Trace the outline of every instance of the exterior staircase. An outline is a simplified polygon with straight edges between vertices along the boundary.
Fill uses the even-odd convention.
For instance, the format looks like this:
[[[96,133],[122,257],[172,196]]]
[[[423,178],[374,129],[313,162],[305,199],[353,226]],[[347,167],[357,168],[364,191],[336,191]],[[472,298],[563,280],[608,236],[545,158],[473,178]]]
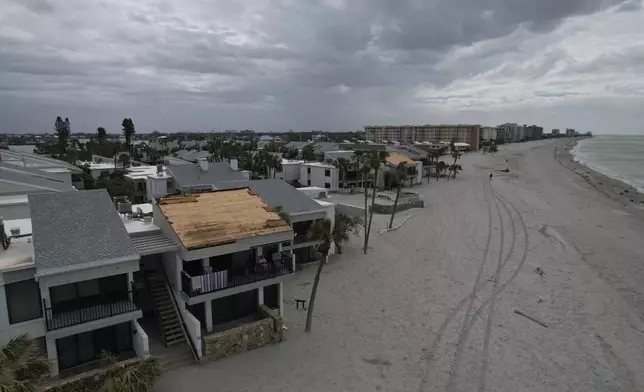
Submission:
[[[167,348],[176,344],[183,343],[187,346],[186,338],[181,325],[181,321],[175,309],[172,298],[161,271],[155,271],[148,279],[149,288],[154,300],[157,310],[159,326]],[[190,355],[189,347],[187,347]]]

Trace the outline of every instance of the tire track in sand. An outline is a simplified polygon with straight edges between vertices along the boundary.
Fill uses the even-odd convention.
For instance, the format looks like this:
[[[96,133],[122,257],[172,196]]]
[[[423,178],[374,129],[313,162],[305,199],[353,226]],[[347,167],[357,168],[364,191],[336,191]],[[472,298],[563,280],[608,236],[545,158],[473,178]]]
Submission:
[[[501,205],[508,214],[512,228],[512,241],[509,252],[502,263],[501,270],[506,266],[514,252],[516,237],[515,219],[513,218],[510,210],[505,203],[508,203],[517,216],[522,228],[524,239],[524,245],[520,263],[507,281],[500,285],[496,291],[496,295],[502,292],[516,277],[525,263],[529,246],[528,239],[527,227],[522,215],[516,207],[505,197],[493,191],[493,196],[498,197]],[[431,345],[425,358],[428,362],[428,368],[421,380],[419,390],[424,390],[424,386],[427,382],[426,374],[432,375],[433,371],[436,350],[437,350],[446,329],[465,303],[483,289],[486,283],[484,282],[482,287],[461,300],[448,314],[436,333]],[[478,317],[482,308],[491,301],[487,298],[473,314],[467,326],[468,330],[472,328]],[[479,373],[479,379],[484,385],[484,379],[481,378],[481,374],[485,374],[486,370]],[[489,228],[491,224],[491,208],[488,208],[489,216]],[[486,192],[486,204],[490,207]],[[485,352],[483,358],[487,358],[487,352]],[[489,250],[486,246],[486,257]],[[491,230],[487,232],[491,237]],[[478,389],[484,389],[484,386]],[[496,280],[498,285],[498,278]]]
[[[474,316],[472,313],[473,303],[476,295],[474,290],[470,300],[467,311],[464,318],[460,334],[456,344],[456,350],[450,368],[446,388],[446,392],[451,392],[455,391],[458,380],[458,371],[461,366],[463,358],[463,352],[473,325],[470,321]],[[500,274],[500,269],[502,262],[505,236],[504,229],[503,216],[499,207],[497,199],[492,189],[491,180],[484,189],[488,189],[492,197],[496,210],[496,215],[499,221],[500,233],[500,237],[498,255],[497,274]],[[487,254],[481,265],[479,273],[482,271],[487,259]],[[477,281],[475,281],[475,289],[478,282],[481,276],[477,276]],[[494,275],[494,281],[498,280],[498,275]],[[489,347],[489,338],[487,348],[484,344],[484,350]]]
[[[425,357],[428,360],[429,368],[426,373],[431,373],[433,369],[432,364],[433,364],[435,352],[446,329],[463,305],[469,300],[468,311],[470,311],[476,294],[478,289],[478,285],[482,274],[484,265],[487,259],[491,243],[492,235],[492,212],[491,205],[488,194],[485,189],[486,185],[486,180],[483,180],[482,182],[487,213],[488,213],[488,217],[487,238],[483,258],[480,264],[471,294],[461,300],[448,314],[436,333],[436,335],[430,347],[429,352]],[[419,387],[419,391],[423,391],[426,382],[426,378],[423,373]]]

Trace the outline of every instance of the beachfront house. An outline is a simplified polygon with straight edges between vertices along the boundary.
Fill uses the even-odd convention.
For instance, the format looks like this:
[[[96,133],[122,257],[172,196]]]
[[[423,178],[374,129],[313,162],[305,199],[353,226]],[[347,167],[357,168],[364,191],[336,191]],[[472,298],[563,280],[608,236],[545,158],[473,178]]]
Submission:
[[[133,297],[133,276],[139,269],[139,256],[105,190],[28,195],[31,219],[3,222],[3,229],[8,246],[0,252],[0,296],[4,297],[0,302],[0,343],[4,343],[24,332],[37,340],[51,362],[53,375],[84,370],[84,365],[96,363],[102,351],[108,351],[123,358],[136,355],[147,358],[147,337],[136,320],[143,316]]]
[[[206,357],[219,358],[237,351],[224,343],[235,345],[241,341],[233,335],[242,329],[258,339],[247,347],[256,347],[282,340],[283,282],[295,272],[295,262],[291,247],[294,239],[293,229],[250,188],[233,189],[162,198],[143,216],[130,213],[118,213],[105,189],[28,195],[32,218],[2,221],[3,245],[0,251],[0,345],[25,332],[35,338],[53,365],[52,375],[66,376],[83,372],[101,365],[99,358],[102,351],[108,351],[123,359],[134,357],[163,356],[187,363]],[[259,328],[265,333],[253,335]]]
[[[281,340],[281,315],[283,311],[283,282],[295,273],[295,265],[292,253],[284,250],[283,245],[293,242],[293,230],[253,190],[246,188],[223,190],[163,198],[154,207],[154,224],[167,236],[181,246],[174,260],[168,260],[164,267],[169,278],[169,288],[189,317],[196,321],[188,328],[191,342],[196,346],[200,356],[218,358],[227,354],[222,342],[229,338],[225,331],[231,328],[241,326],[248,329],[270,327],[265,336],[267,340],[253,343],[252,347]]]

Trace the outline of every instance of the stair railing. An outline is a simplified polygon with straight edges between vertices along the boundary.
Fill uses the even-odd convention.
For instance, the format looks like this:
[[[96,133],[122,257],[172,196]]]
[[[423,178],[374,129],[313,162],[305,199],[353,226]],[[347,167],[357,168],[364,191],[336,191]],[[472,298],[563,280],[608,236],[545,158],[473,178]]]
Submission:
[[[175,293],[170,282],[163,263],[159,263],[165,279],[166,283],[166,289],[170,290],[170,297],[172,298],[176,312],[177,312],[180,319],[182,331],[189,345],[194,358],[197,363],[200,359],[196,348],[196,344],[192,341],[192,337],[187,331],[187,327],[181,310],[175,297]]]

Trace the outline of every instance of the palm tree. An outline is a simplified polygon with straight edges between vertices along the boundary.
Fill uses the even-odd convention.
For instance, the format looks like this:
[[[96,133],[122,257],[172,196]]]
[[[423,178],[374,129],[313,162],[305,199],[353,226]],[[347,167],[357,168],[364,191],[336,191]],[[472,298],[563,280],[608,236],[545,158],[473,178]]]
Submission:
[[[367,158],[369,165],[374,171],[374,178],[372,184],[372,191],[371,210],[369,216],[368,224],[366,229],[364,245],[364,254],[366,254],[367,250],[374,209],[373,210],[373,206],[375,202],[376,190],[376,183],[378,178],[378,174],[380,166],[385,162],[389,154],[387,151],[370,151]]]
[[[129,151],[130,151],[131,145],[131,141],[134,134],[136,133],[134,124],[131,118],[125,118],[122,122],[122,128],[123,134],[125,138],[125,143],[128,150]]]
[[[316,161],[315,150],[313,146],[314,145],[308,144],[302,148],[300,155],[301,155],[301,159],[307,161]]]
[[[338,158],[334,164],[339,170],[340,172],[340,181],[343,181],[343,187],[346,187],[346,181],[347,173],[350,168],[352,164],[348,159],[344,158]]]
[[[38,348],[35,341],[27,335],[23,334],[12,339],[4,346],[0,350],[0,391],[5,392],[35,392],[41,389],[38,385],[38,379],[48,374],[50,370],[50,364],[47,358],[38,353]]]
[[[371,170],[366,160],[366,156],[363,151],[354,151],[355,163],[357,167],[362,174],[362,181],[364,193],[364,223],[366,223],[368,219],[368,203],[367,182],[368,176]],[[365,231],[365,242],[366,240],[366,229]]]
[[[336,211],[335,216],[335,221],[332,236],[338,255],[342,253],[342,249],[341,244],[349,240],[350,234],[359,235],[359,230],[364,224],[361,218],[356,216],[350,216],[344,213]]]
[[[330,220],[325,218],[326,219],[317,220],[310,230],[308,234],[309,239],[313,241],[319,241],[323,242],[317,247],[317,252],[321,254],[323,258],[319,263],[315,276],[311,292],[307,314],[305,328],[305,332],[310,332],[311,328],[313,312],[318,287],[322,270],[324,266],[333,241],[332,228],[332,224]]]
[[[456,177],[456,174],[458,170],[456,163],[457,161],[461,156],[461,154],[455,146],[454,140],[450,143],[451,155],[454,159],[454,161],[452,165],[451,166],[453,173],[453,179],[457,178]],[[449,180],[449,176],[448,174],[448,178]]]
[[[97,141],[99,145],[103,145],[105,142],[107,137],[107,133],[104,127],[98,127],[97,130]]]
[[[399,163],[396,169],[397,181],[397,191],[394,205],[393,206],[392,212],[389,224],[389,229],[392,229],[393,222],[395,215],[401,189],[402,185],[407,178],[407,169],[404,163]]]

